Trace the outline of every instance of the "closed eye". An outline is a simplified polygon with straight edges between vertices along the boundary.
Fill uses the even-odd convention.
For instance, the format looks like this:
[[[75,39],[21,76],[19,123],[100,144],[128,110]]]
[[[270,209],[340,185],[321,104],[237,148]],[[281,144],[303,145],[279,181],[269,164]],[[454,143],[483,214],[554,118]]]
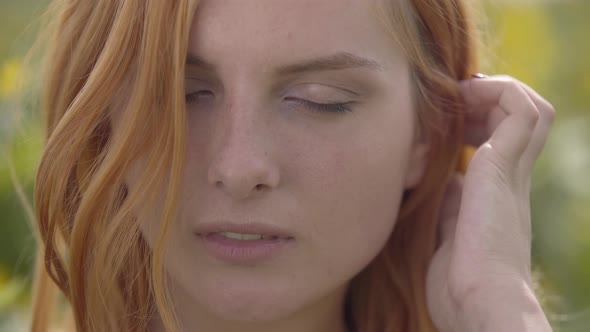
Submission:
[[[324,112],[339,113],[352,112],[352,106],[353,102],[335,103],[318,103],[303,99],[293,98],[288,96],[285,100],[294,102],[302,105],[307,108],[313,110],[311,111]]]
[[[206,97],[210,97],[214,96],[213,92],[208,90],[201,90],[199,91],[193,92],[185,95],[185,100],[186,104],[191,104],[195,103],[201,98]]]

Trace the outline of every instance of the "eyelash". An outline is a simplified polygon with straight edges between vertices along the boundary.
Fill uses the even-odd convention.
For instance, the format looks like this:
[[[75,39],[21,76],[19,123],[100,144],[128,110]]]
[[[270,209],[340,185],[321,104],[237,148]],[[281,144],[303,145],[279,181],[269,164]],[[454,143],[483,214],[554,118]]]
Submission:
[[[329,113],[341,113],[352,112],[351,103],[353,102],[339,103],[317,103],[306,100],[288,97],[284,100],[294,101],[301,104],[313,110],[313,111]],[[204,91],[199,91],[197,92],[185,95],[185,103],[190,104],[196,102],[199,93]]]
[[[206,92],[204,91],[199,91],[195,92],[188,94],[185,95],[185,101],[187,104],[191,104],[197,101],[198,95],[202,92]]]
[[[290,100],[302,104],[307,107],[313,110],[313,111],[329,113],[341,113],[352,112],[351,103],[353,102],[339,103],[326,103],[328,104],[321,103],[317,103],[306,100],[288,97],[284,100]]]

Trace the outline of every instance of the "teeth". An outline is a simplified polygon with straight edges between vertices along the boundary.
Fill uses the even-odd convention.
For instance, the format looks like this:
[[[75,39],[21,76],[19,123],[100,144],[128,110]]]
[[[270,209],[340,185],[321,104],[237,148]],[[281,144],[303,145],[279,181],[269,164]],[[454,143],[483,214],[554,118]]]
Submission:
[[[275,239],[278,237],[274,236],[270,236],[257,234],[245,234],[229,232],[222,232],[218,234],[230,239],[241,240],[250,240],[271,239]]]

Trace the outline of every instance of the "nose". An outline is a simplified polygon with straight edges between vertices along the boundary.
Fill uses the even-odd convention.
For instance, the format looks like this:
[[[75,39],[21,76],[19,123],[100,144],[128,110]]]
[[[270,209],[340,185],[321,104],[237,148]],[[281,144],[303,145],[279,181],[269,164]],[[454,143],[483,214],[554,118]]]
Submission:
[[[218,189],[223,191],[228,195],[236,199],[244,199],[273,189],[279,184],[280,178],[279,168],[271,153],[273,138],[268,128],[267,123],[257,111],[242,107],[238,108],[227,107],[218,113],[212,125],[215,138],[212,141],[214,154],[208,169],[208,183]]]

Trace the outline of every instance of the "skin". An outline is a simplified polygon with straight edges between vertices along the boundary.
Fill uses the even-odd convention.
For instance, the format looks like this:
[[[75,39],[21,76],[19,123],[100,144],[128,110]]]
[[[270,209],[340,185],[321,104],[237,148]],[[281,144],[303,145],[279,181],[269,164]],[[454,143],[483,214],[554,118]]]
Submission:
[[[196,102],[187,104],[188,127],[187,156],[177,220],[172,226],[165,262],[179,319],[186,331],[344,331],[343,302],[348,282],[378,254],[394,227],[403,192],[418,183],[424,169],[427,144],[415,137],[415,124],[407,62],[375,20],[369,1],[287,1],[265,0],[255,2],[231,1],[202,1],[190,31],[189,54],[209,63],[213,69],[191,64],[186,75],[187,95],[202,90]],[[215,260],[205,252],[194,231],[199,224],[222,219],[240,223],[253,221],[282,226],[295,236],[289,248],[273,259],[254,265],[243,266]],[[317,70],[293,73],[276,73],[282,67],[344,52],[372,60],[374,65],[334,70]],[[151,246],[156,241],[163,196],[154,210],[145,205],[140,212],[141,230]],[[306,106],[301,100],[323,103],[353,102],[352,112],[333,113],[317,111]],[[128,175],[127,183],[133,189],[139,170]],[[160,321],[155,319],[150,331],[164,331]],[[135,170],[143,167],[141,160]]]
[[[460,85],[467,107],[466,143],[478,147],[469,165],[465,176],[456,175],[449,185],[439,212],[439,227],[441,243],[431,262],[427,278],[427,301],[432,318],[441,331],[508,331],[553,331],[534,293],[531,275],[531,238],[530,201],[531,173],[549,135],[556,113],[553,106],[527,85],[509,76],[495,76],[487,78],[463,81]]]
[[[394,229],[403,191],[414,187],[423,175],[429,143],[417,137],[407,61],[377,24],[369,1],[299,1],[259,0],[255,3],[238,0],[206,1],[201,4],[190,30],[189,53],[210,65],[191,65],[186,75],[187,95],[201,90],[196,101],[187,105],[189,132],[181,201],[164,259],[178,316],[186,331],[344,331],[343,304],[347,283],[377,255]],[[465,136],[468,143],[478,148],[464,177],[456,175],[439,210],[441,242],[428,271],[426,299],[432,319],[441,331],[552,331],[532,290],[530,278],[530,173],[548,135],[555,112],[552,106],[526,85],[507,76],[464,81],[460,85],[469,110]],[[248,266],[217,261],[205,253],[195,232],[197,225],[222,219],[239,223],[253,221],[283,226],[295,237],[289,248],[270,260]],[[281,74],[278,68],[345,51],[375,62],[368,68],[362,67]],[[142,231],[151,247],[156,242],[162,196],[154,207],[143,206],[139,213]],[[351,113],[323,113],[310,109],[302,100],[318,103],[353,102]],[[139,168],[143,167],[140,159],[125,181],[133,189]],[[165,331],[157,315],[150,324],[150,331]]]

